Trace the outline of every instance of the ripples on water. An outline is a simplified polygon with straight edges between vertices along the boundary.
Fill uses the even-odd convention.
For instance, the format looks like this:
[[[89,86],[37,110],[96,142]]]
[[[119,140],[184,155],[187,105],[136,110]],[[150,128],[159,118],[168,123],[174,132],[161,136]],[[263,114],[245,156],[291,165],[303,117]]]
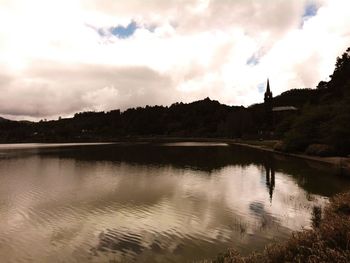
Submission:
[[[2,262],[183,262],[213,257],[228,247],[233,247],[243,253],[262,248],[270,241],[287,239],[291,231],[310,226],[310,213],[314,205],[325,205],[327,197],[349,187],[349,182],[331,175],[327,169],[300,161],[222,144],[200,144],[180,143],[163,145],[129,144],[110,145],[53,145],[49,147],[33,145],[22,147],[9,145],[0,147],[0,253]]]

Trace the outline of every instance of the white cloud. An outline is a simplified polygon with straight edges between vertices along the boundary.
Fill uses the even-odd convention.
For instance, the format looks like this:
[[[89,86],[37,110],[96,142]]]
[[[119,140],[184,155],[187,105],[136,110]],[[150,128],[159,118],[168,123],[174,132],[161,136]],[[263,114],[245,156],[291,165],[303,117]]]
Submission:
[[[332,72],[336,58],[350,45],[350,2],[346,0],[309,0],[291,1],[277,0],[273,1],[213,0],[170,1],[154,0],[147,1],[75,0],[47,1],[0,0],[0,65],[2,69],[0,76],[0,114],[12,118],[53,118],[60,115],[67,116],[82,110],[105,110],[157,104],[168,105],[176,101],[194,101],[208,96],[223,103],[239,105],[248,105],[263,100],[257,86],[270,77],[273,91],[275,95],[292,88],[314,88],[320,80],[326,79]],[[140,26],[130,38],[120,39],[113,35],[101,36],[97,30],[129,25],[132,20]],[[308,5],[314,5],[318,10],[317,15],[302,19]],[[253,57],[255,61],[251,65],[246,62]]]

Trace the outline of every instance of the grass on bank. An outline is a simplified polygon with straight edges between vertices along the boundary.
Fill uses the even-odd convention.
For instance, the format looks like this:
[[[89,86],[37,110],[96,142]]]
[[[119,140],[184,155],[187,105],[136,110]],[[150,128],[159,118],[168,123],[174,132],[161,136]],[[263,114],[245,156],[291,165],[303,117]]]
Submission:
[[[275,145],[280,141],[278,140],[241,140],[237,140],[238,143],[248,144],[249,145],[262,147],[273,150]]]
[[[313,229],[295,233],[292,236],[287,242],[279,244],[274,244],[267,246],[263,252],[259,253],[254,253],[248,256],[242,256],[237,252],[233,250],[228,250],[225,254],[219,255],[216,259],[211,262],[216,263],[265,263],[296,262],[308,262],[312,263],[321,262],[334,262],[345,263],[350,262],[350,192],[346,193],[340,194],[333,198],[328,206],[322,212],[322,218],[320,209],[314,209],[313,214],[315,220],[313,222]]]

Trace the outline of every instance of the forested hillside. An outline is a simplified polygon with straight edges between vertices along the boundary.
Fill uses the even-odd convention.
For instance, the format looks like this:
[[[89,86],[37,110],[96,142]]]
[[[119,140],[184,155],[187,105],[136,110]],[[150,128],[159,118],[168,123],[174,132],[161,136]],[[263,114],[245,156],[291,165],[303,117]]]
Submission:
[[[78,113],[72,118],[63,119],[52,121],[28,122],[18,122],[10,121],[0,123],[0,133],[2,142],[34,141],[82,141],[107,140],[138,136],[166,136],[189,137],[228,137],[241,136],[246,127],[242,128],[242,121],[249,119],[249,114],[246,112],[244,107],[231,107],[209,99],[209,98],[202,100],[187,104],[181,103],[176,103],[168,107],[160,106],[131,108],[123,112],[117,110],[106,112],[86,112]]]
[[[288,120],[284,123],[285,127],[285,131],[283,135],[285,139],[285,150],[292,151],[305,151],[311,144],[320,144],[327,145],[329,153],[333,152],[337,154],[346,155],[350,154],[350,47],[342,56],[338,58],[335,69],[328,82],[322,81],[318,84],[317,89],[309,96],[310,100],[302,106],[300,114],[296,115],[295,118]]]

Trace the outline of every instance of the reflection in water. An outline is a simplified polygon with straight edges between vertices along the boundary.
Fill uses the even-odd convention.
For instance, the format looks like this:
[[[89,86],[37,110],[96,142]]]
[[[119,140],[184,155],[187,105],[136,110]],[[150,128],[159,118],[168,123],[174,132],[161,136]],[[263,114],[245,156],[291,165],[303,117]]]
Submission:
[[[229,247],[233,247],[243,253],[262,248],[272,240],[283,240],[294,230],[310,226],[311,212],[314,205],[324,205],[328,196],[348,188],[350,183],[342,179],[329,176],[330,170],[310,166],[304,162],[279,156],[275,156],[243,148],[217,145],[187,145],[131,145],[127,144],[39,148],[0,150],[0,253],[4,262],[58,262],[108,262],[183,262],[210,258]]]
[[[269,156],[265,159],[264,166],[264,167],[266,171],[266,185],[268,189],[270,198],[270,202],[272,202],[273,193],[275,186],[275,174],[274,161],[272,157],[270,156]]]

